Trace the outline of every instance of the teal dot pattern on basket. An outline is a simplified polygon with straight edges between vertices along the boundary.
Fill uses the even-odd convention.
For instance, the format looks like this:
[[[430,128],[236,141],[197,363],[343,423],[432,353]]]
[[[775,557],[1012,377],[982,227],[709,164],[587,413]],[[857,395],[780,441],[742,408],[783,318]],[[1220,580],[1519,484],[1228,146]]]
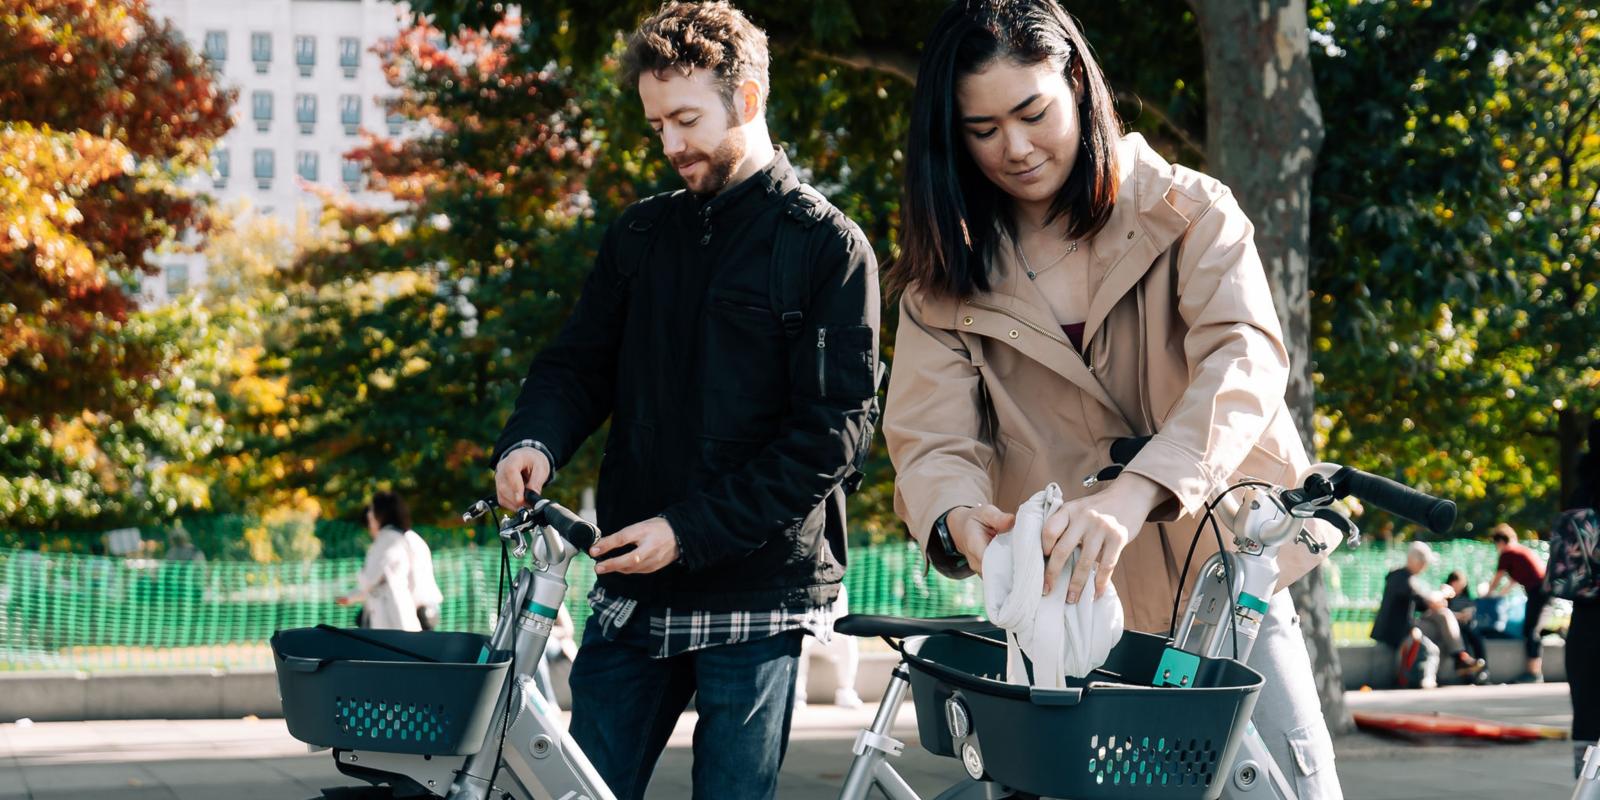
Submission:
[[[1218,768],[1219,751],[1210,739],[1116,736],[1097,735],[1089,738],[1087,766],[1097,785],[1181,788],[1210,785]]]
[[[450,715],[443,705],[394,702],[377,699],[339,696],[335,700],[335,723],[344,733],[376,741],[395,741],[425,743],[437,743],[446,739],[451,722]]]

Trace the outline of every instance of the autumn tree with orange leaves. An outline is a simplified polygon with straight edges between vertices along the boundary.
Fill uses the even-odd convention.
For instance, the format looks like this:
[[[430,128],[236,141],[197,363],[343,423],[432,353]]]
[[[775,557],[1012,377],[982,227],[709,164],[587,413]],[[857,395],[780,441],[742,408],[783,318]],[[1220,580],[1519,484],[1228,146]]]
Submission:
[[[210,70],[168,23],[156,21],[142,0],[0,0],[0,415],[0,524],[114,523],[147,517],[195,491],[178,490],[160,471],[166,456],[191,456],[192,430],[173,415],[171,391],[161,380],[181,357],[171,332],[157,319],[137,320],[132,290],[157,247],[199,227],[204,204],[178,184],[182,177],[203,165],[213,145],[230,127],[231,94],[218,90]]]

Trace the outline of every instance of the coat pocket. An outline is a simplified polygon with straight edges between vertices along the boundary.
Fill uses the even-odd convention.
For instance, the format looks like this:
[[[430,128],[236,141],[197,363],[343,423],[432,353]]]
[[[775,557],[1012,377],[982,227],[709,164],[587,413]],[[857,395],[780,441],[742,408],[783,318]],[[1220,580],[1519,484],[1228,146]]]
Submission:
[[[1285,734],[1293,757],[1292,773],[1299,795],[1305,799],[1325,796],[1317,791],[1317,785],[1322,781],[1317,776],[1326,770],[1333,771],[1335,760],[1334,745],[1325,726],[1320,723],[1313,723],[1290,731]]]
[[[872,328],[864,325],[842,325],[838,326],[821,326],[815,329],[815,352],[814,364],[817,396],[822,398],[865,399],[875,393],[875,359]]]
[[[998,463],[996,483],[992,502],[1004,511],[1015,511],[1020,504],[1040,488],[1029,483],[1036,452],[1011,436],[1002,434],[996,456]]]

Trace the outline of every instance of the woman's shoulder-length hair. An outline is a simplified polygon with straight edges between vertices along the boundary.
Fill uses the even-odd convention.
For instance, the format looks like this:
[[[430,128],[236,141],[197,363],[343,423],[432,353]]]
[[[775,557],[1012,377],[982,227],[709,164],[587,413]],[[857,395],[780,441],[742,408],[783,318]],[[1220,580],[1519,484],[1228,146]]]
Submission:
[[[1077,91],[1077,109],[1083,124],[1076,164],[1050,207],[1050,220],[1066,214],[1070,239],[1087,238],[1100,230],[1110,217],[1117,193],[1116,147],[1122,131],[1111,91],[1077,23],[1053,0],[957,0],[943,14],[925,43],[913,99],[902,208],[901,254],[886,269],[886,283],[892,292],[912,288],[923,293],[964,298],[991,289],[990,265],[1000,236],[1014,233],[1007,195],[983,176],[965,145],[956,98],[957,81],[1001,57],[1022,64],[1057,63]]]

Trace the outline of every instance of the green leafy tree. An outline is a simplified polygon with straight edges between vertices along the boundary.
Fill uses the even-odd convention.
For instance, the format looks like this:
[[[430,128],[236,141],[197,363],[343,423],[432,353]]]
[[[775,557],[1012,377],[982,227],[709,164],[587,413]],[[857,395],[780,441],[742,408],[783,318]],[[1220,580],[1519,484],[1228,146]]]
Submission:
[[[1505,518],[1541,529],[1556,506],[1562,475],[1596,403],[1596,345],[1590,327],[1596,272],[1594,259],[1597,122],[1592,111],[1600,98],[1594,51],[1595,12],[1553,3],[1477,4],[1466,10],[1445,4],[1334,4],[1317,14],[1325,47],[1317,72],[1327,94],[1351,98],[1334,120],[1317,177],[1314,308],[1320,404],[1319,434],[1326,456],[1415,483],[1461,503],[1464,531],[1481,531]]]
[[[372,189],[389,193],[399,202],[391,209],[359,208],[329,197],[333,237],[306,252],[281,280],[289,302],[282,331],[265,354],[265,379],[284,382],[283,406],[265,419],[252,446],[284,465],[283,485],[307,489],[331,516],[353,515],[376,488],[391,487],[404,493],[421,519],[446,519],[489,486],[484,463],[530,359],[561,323],[590,264],[606,220],[650,182],[637,161],[596,162],[598,132],[589,110],[597,98],[581,95],[568,70],[533,60],[513,24],[504,23],[485,33],[461,33],[448,51],[431,28],[413,27],[379,49],[386,72],[401,93],[390,109],[420,124],[418,134],[389,139],[374,137],[352,155],[366,165]],[[626,176],[593,183],[615,197],[590,195],[588,177],[598,170]],[[592,470],[593,453],[585,453],[572,472]],[[583,482],[563,480],[557,486],[570,493]]]

